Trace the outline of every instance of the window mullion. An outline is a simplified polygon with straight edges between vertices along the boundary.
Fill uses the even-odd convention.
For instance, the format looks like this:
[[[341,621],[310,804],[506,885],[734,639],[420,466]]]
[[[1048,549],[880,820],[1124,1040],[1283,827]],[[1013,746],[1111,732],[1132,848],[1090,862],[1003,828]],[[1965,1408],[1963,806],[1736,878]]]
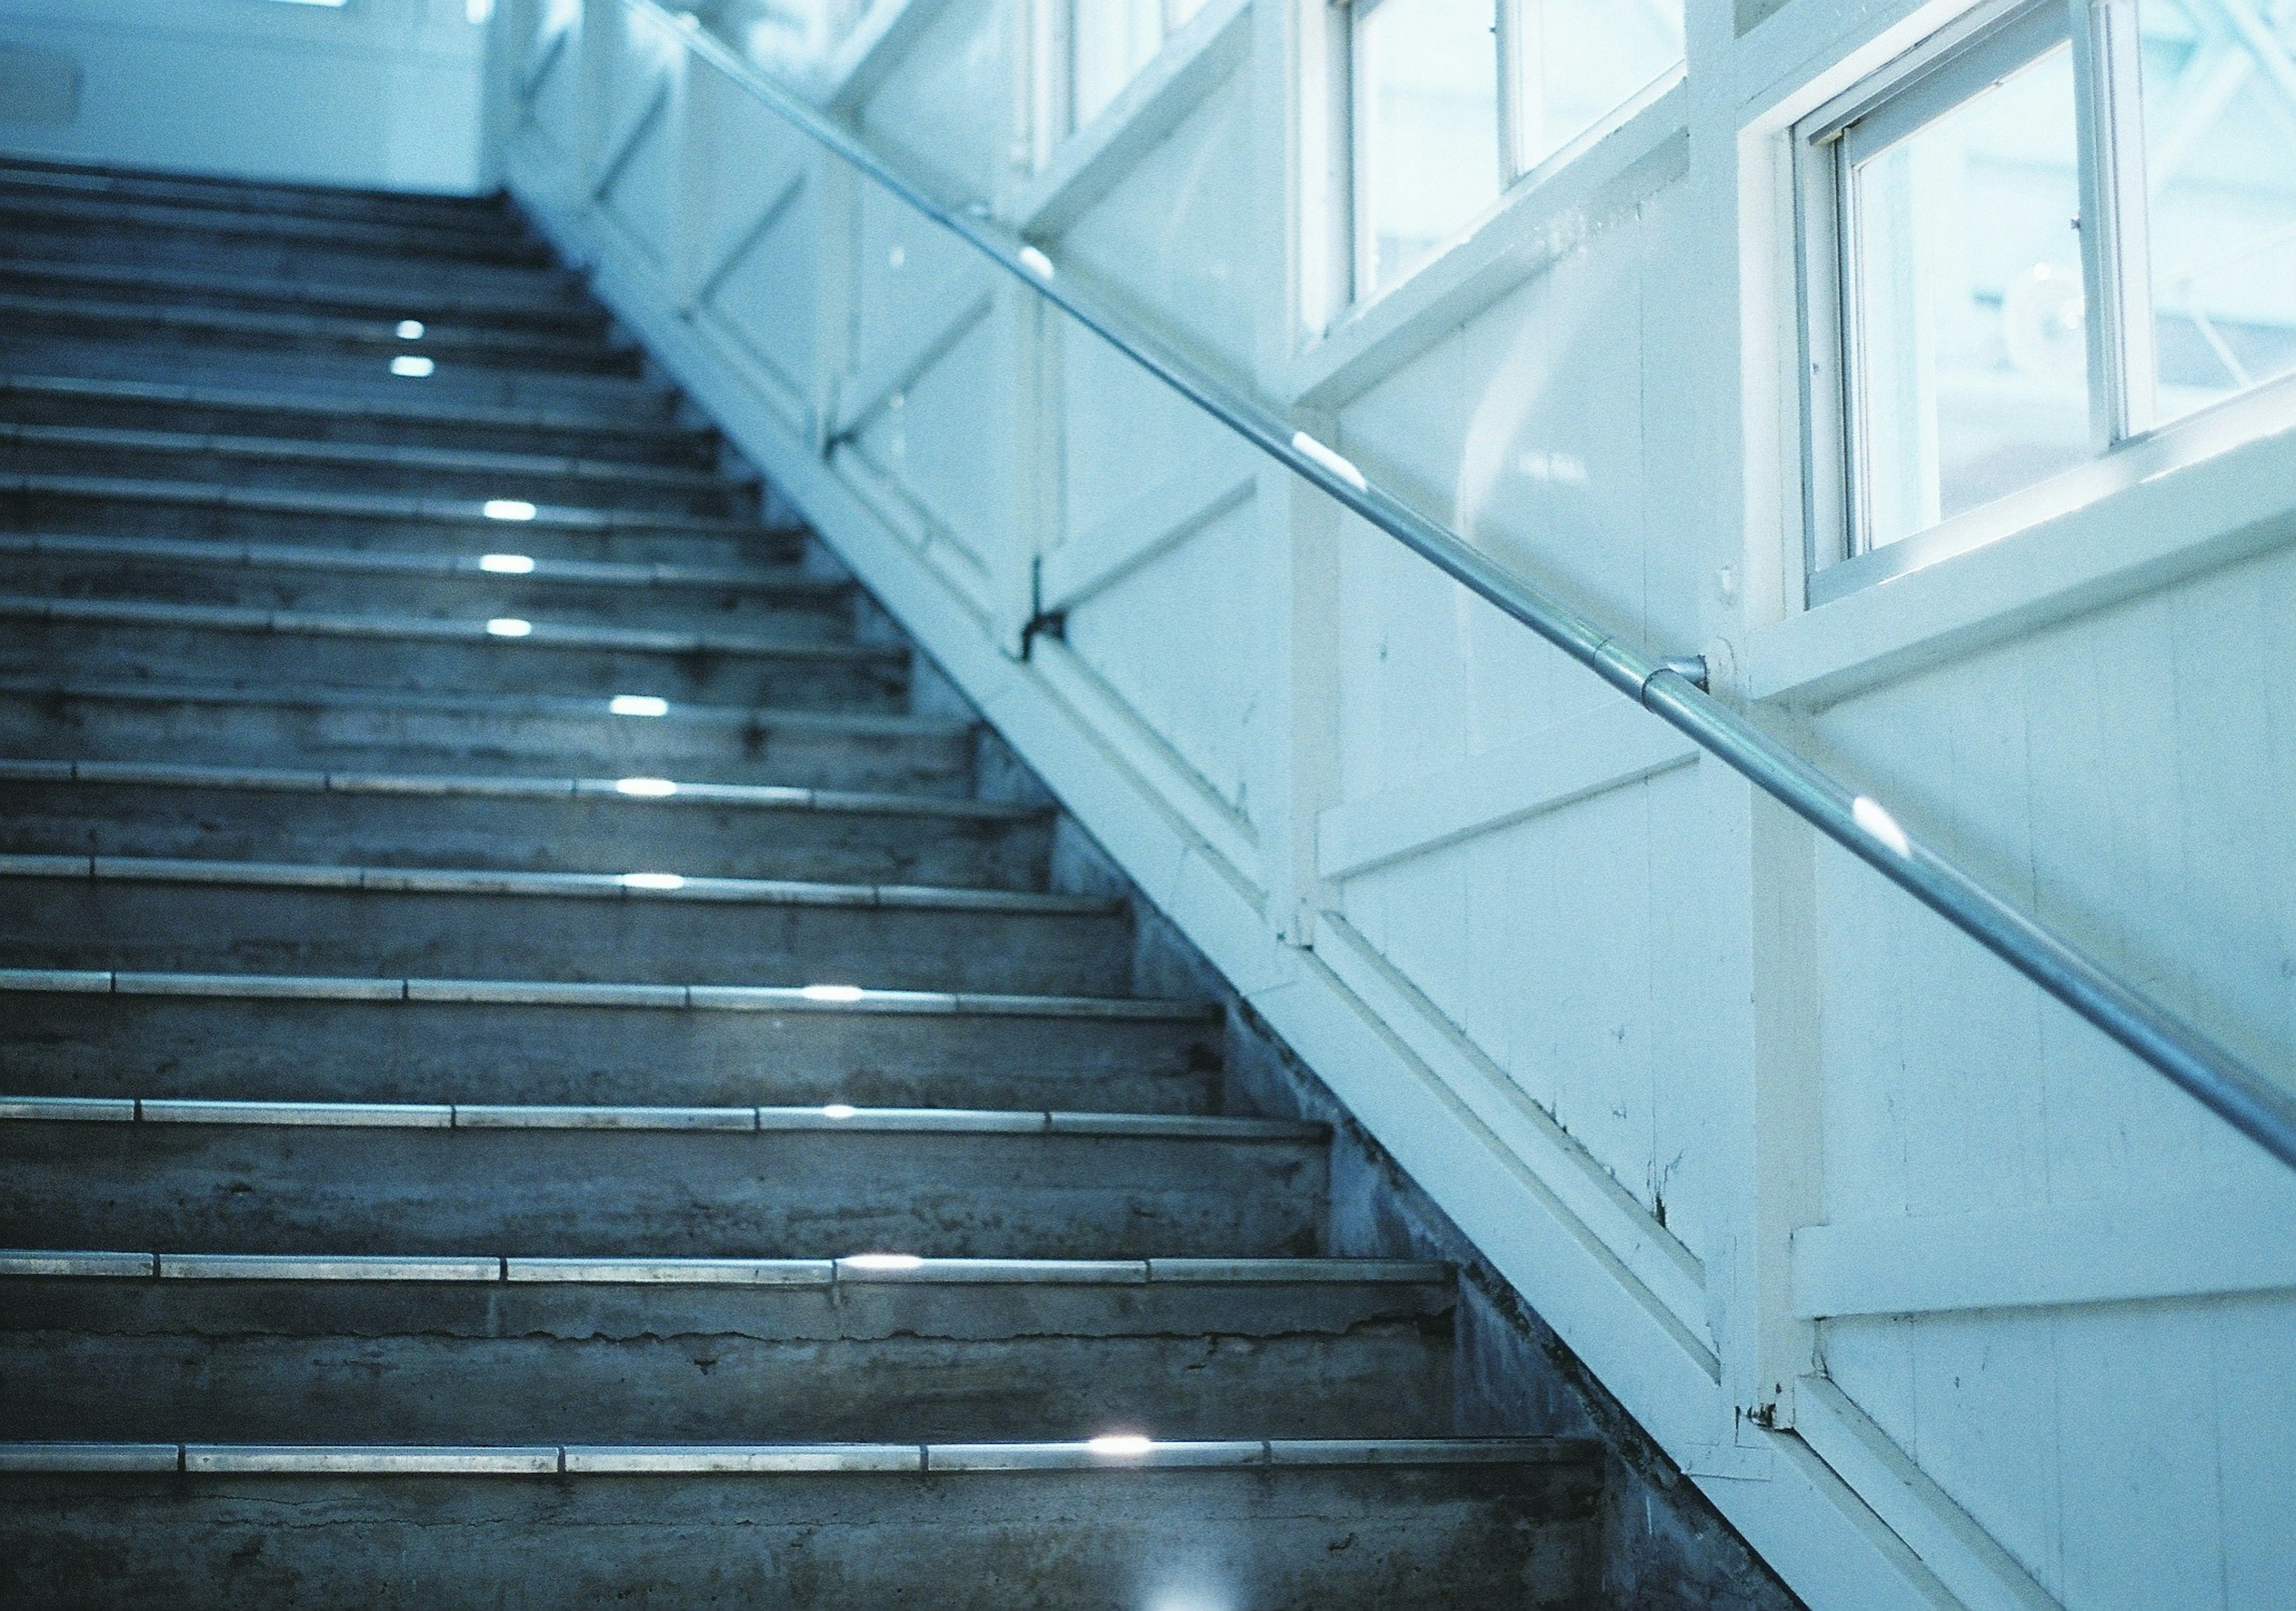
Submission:
[[[1525,159],[1526,140],[1521,120],[1529,110],[1524,102],[1527,89],[1525,53],[1529,45],[1523,29],[1522,0],[1496,0],[1495,23],[1497,42],[1499,160],[1502,187],[1510,184],[1528,168]]]
[[[2092,389],[2092,431],[2100,450],[2152,426],[2157,414],[2157,376],[2151,290],[2141,105],[2140,46],[2136,0],[2072,0],[2082,214],[2082,251]]]

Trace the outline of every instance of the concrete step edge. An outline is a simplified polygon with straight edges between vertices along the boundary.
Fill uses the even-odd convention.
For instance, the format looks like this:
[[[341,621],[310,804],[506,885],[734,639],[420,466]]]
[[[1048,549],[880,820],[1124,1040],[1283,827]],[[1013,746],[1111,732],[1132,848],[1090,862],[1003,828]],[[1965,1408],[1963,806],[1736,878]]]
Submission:
[[[745,492],[756,482],[703,470],[481,449],[157,430],[137,428],[0,423],[0,443],[31,448],[78,447],[125,453],[198,454],[277,463],[323,464],[357,469],[384,468],[586,480],[695,492]]]
[[[481,428],[496,427],[613,435],[649,436],[687,441],[711,438],[711,429],[667,421],[594,420],[538,410],[483,406],[410,398],[401,405],[293,392],[259,392],[238,388],[87,377],[18,374],[0,377],[0,398],[13,395],[192,406]]]
[[[235,276],[156,263],[90,264],[59,258],[0,257],[0,279],[58,285],[73,291],[93,285],[116,292],[145,290],[185,296],[218,295],[287,306],[357,309],[373,319],[395,322],[406,307],[407,293],[387,286],[301,282],[259,275]],[[579,329],[586,333],[603,332],[611,323],[609,313],[568,288],[535,295],[490,294],[474,289],[423,292],[423,305],[439,318],[473,323],[494,319],[522,319]]]
[[[836,599],[853,592],[856,583],[808,573],[795,564],[749,568],[554,559],[512,553],[363,549],[225,539],[107,536],[61,533],[0,533],[0,554],[62,559],[114,559],[200,568],[299,571],[400,578],[498,582],[508,577],[531,583],[610,589],[714,589]]]
[[[841,815],[910,815],[1001,822],[1028,822],[1048,818],[1053,807],[953,797],[777,786],[685,782],[665,778],[626,777],[620,779],[493,775],[472,776],[226,767],[132,762],[18,760],[0,758],[0,784],[92,785],[222,791],[521,800],[578,798],[644,809],[654,806],[703,806]]]
[[[381,351],[419,353],[436,357],[508,355],[547,356],[568,360],[635,364],[637,356],[598,339],[543,334],[507,335],[433,318],[425,322],[422,336],[400,336],[398,319],[371,320],[316,313],[261,310],[115,299],[96,296],[0,291],[0,312],[20,320],[63,319],[88,324],[119,327],[127,341],[138,345],[153,333],[186,332],[296,338],[371,347]],[[547,365],[498,365],[547,372]]]
[[[810,1474],[983,1474],[1010,1472],[1524,1466],[1575,1466],[1599,1472],[1600,1445],[1590,1440],[1556,1437],[1184,1441],[1115,1436],[1066,1443],[902,1444],[412,1446],[165,1443],[0,1443],[0,1475],[176,1473],[193,1476],[762,1476]]]
[[[197,482],[143,478],[30,473],[0,477],[0,494],[84,497],[97,500],[277,513],[311,514],[472,526],[493,531],[507,527],[610,535],[648,533],[777,539],[791,535],[738,519],[644,511],[537,504],[530,514],[488,516],[487,501],[245,487],[226,482]]]
[[[249,1281],[311,1285],[538,1285],[594,1287],[715,1287],[827,1288],[841,1286],[1002,1287],[1290,1286],[1449,1286],[1456,1268],[1444,1262],[1328,1258],[1106,1259],[908,1258],[866,1255],[805,1259],[257,1255],[0,1249],[0,1283],[12,1280]]]
[[[236,1101],[195,1099],[0,1097],[0,1124],[85,1124],[284,1129],[565,1131],[775,1134],[809,1133],[1092,1138],[1316,1145],[1328,1139],[1329,1127],[1319,1123],[1239,1116],[947,1108],[868,1108],[848,1106],[685,1108],[607,1105],[562,1106],[488,1104]],[[907,1255],[882,1255],[902,1261],[886,1268],[908,1269]]]
[[[532,716],[669,721],[766,732],[802,732],[835,736],[939,739],[958,739],[972,732],[972,724],[949,719],[857,711],[814,711],[670,700],[650,696],[581,697],[523,693],[482,694],[281,685],[250,688],[225,684],[40,677],[0,677],[0,698],[12,696],[45,700],[73,699],[125,703],[190,703],[275,708],[302,708],[455,716],[491,720]]]
[[[678,875],[666,872],[582,873],[447,868],[394,868],[161,857],[0,854],[0,879],[88,879],[96,881],[378,893],[672,901],[795,907],[977,912],[1058,917],[1108,917],[1124,911],[1121,900],[1094,896],[953,887],[840,883]]]
[[[463,643],[500,648],[507,652],[547,649],[672,656],[704,655],[899,667],[906,665],[910,650],[900,645],[755,636],[718,632],[693,632],[574,622],[532,621],[521,617],[463,620],[411,616],[365,616],[126,599],[58,599],[32,595],[0,594],[0,620],[35,620],[54,625],[139,627],[287,636],[361,639],[414,643]]]
[[[951,1016],[1109,1019],[1121,1021],[1210,1022],[1221,1016],[1217,1005],[1167,1000],[873,990],[853,986],[711,985],[145,972],[118,970],[0,969],[0,993],[266,1001],[355,1002],[891,1016]]]

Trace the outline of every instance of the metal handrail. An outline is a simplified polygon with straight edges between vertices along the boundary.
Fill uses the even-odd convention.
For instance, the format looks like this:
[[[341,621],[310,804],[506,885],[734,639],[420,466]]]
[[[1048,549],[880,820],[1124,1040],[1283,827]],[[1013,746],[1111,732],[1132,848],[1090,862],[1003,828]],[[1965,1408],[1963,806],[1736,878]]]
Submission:
[[[1106,299],[1061,274],[1044,251],[992,220],[985,207],[948,203],[891,165],[849,127],[757,68],[685,14],[652,0],[623,0],[683,34],[690,45],[794,127],[1012,274],[1213,418],[1638,702],[1930,908],[2291,1167],[2296,1169],[2296,1095],[2035,920],[2014,909],[1902,825],[1877,802],[1839,782],[1706,691],[1703,660],[1659,660],[1604,629],[1543,586],[1507,570],[1380,486],[1344,456],[1196,365]]]

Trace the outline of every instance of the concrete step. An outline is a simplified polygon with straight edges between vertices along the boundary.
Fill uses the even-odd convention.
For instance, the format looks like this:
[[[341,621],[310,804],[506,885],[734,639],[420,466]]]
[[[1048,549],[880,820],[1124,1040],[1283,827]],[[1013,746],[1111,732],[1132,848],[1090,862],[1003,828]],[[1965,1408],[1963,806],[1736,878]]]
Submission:
[[[1135,1435],[1194,1440],[1237,1431],[1288,1438],[1433,1436],[1452,1431],[1452,1272],[1447,1266],[1311,1260],[581,1260],[0,1253],[0,1420],[13,1439],[278,1443],[312,1433],[363,1443],[941,1442]]]
[[[448,406],[402,390],[397,398],[365,403],[299,391],[23,374],[0,377],[0,418],[20,423],[127,429],[168,429],[191,433],[529,454],[616,465],[660,465],[709,471],[719,464],[719,438],[707,428],[666,421],[621,422],[589,421],[537,412]]]
[[[1053,831],[1050,809],[942,797],[690,783],[659,778],[587,779],[294,771],[172,765],[0,760],[0,852],[452,867],[540,871],[619,872],[638,865],[718,877],[1029,889],[1044,887]]]
[[[1103,1611],[1249,1605],[1255,1611],[1456,1611],[1464,1606],[1587,1611],[1596,1604],[1601,1452],[1592,1442],[1538,1439],[1494,1442],[1103,1445],[863,1445],[828,1449],[594,1451],[546,1445],[515,1453],[129,1445],[10,1452],[0,1488],[0,1592],[26,1607],[135,1600],[200,1610],[288,1599],[312,1611],[393,1606],[513,1610],[578,1604],[907,1607],[993,1611],[1025,1605]]]
[[[357,355],[275,351],[218,344],[193,350],[119,343],[97,336],[39,332],[0,324],[0,369],[20,373],[264,389],[332,397],[340,400],[387,405],[414,392],[437,405],[545,410],[599,421],[659,421],[669,418],[674,395],[653,378],[504,366],[449,358],[422,366],[420,353]]]
[[[1219,1106],[1223,1021],[1217,1010],[1187,1002],[823,988],[413,978],[0,970],[0,1089],[29,1095],[430,1103],[464,1098],[507,1103],[937,1107],[1204,1114]]]
[[[802,535],[742,519],[541,503],[529,512],[516,504],[500,505],[489,518],[487,500],[242,487],[228,481],[182,481],[123,477],[40,475],[0,477],[0,528],[21,533],[115,537],[215,538],[232,543],[387,550],[472,557],[511,549],[538,560],[737,568],[797,561],[804,552]]]
[[[99,294],[107,298],[164,306],[198,306],[263,311],[309,312],[395,323],[410,315],[405,287],[385,283],[327,286],[304,279],[272,278],[211,272],[198,267],[40,259],[18,254],[0,257],[0,292],[20,295]],[[422,308],[427,322],[470,324],[502,331],[529,330],[560,336],[603,339],[611,326],[606,313],[562,281],[534,292],[437,292],[427,297]]]
[[[586,624],[732,630],[783,640],[843,641],[853,635],[856,590],[851,584],[789,566],[719,567],[620,564],[541,559],[516,552],[455,554],[242,543],[209,538],[122,538],[73,535],[0,534],[0,559],[17,593],[51,599],[133,599],[331,614],[354,610],[435,619],[548,619]],[[516,532],[498,533],[501,550],[517,548]]]
[[[0,966],[184,971],[270,971],[676,983],[856,985],[876,988],[1120,995],[1129,986],[1130,920],[1121,904],[1089,897],[996,890],[705,878],[644,868],[617,873],[534,872],[130,858],[0,855]]]
[[[0,187],[0,231],[23,237],[66,233],[92,255],[102,255],[99,248],[116,243],[212,249],[313,250],[324,255],[353,254],[380,259],[388,266],[410,268],[434,263],[498,265],[555,272],[556,264],[545,246],[512,228],[443,225],[434,219],[417,223],[389,218],[315,217],[292,211],[216,205],[219,198],[190,201],[151,196],[94,196],[15,185]]]
[[[237,690],[206,684],[37,676],[0,679],[0,756],[269,766],[290,754],[303,766],[426,773],[576,768],[591,776],[667,776],[684,781],[964,796],[971,792],[976,737],[971,724],[945,719],[682,704],[641,696],[614,698],[408,693],[302,686]]]
[[[756,515],[758,488],[753,480],[700,469],[504,453],[485,449],[332,442],[71,425],[0,425],[0,472],[14,475],[111,477],[468,499],[482,503],[510,498],[541,505],[642,510],[726,518]]]
[[[126,269],[240,276],[258,283],[302,282],[320,287],[329,296],[354,293],[383,298],[395,291],[403,300],[403,317],[422,317],[433,305],[507,298],[528,303],[562,302],[578,293],[578,282],[562,269],[545,265],[439,257],[420,259],[315,241],[192,233],[180,235],[150,229],[93,230],[52,217],[12,219],[0,233],[0,264],[53,266],[84,262]]]
[[[668,699],[793,708],[892,712],[906,702],[908,652],[895,646],[774,638],[722,629],[705,632],[499,617],[465,620],[340,615],[123,600],[53,600],[0,593],[0,675],[110,675],[168,682],[209,678],[236,686],[315,684],[336,688],[397,691],[656,696]]]
[[[180,363],[208,351],[291,354],[384,361],[401,356],[424,356],[440,365],[482,365],[512,370],[631,376],[641,371],[641,355],[634,349],[612,345],[597,334],[568,335],[545,329],[497,330],[450,315],[371,319],[291,308],[226,308],[194,303],[168,304],[94,294],[0,290],[0,313],[18,337],[115,342]]]
[[[157,1247],[184,1252],[457,1255],[514,1247],[529,1256],[798,1258],[879,1253],[905,1257],[1086,1258],[1310,1256],[1319,1253],[1328,1138],[1319,1125],[1245,1118],[951,1109],[433,1107],[45,1099],[0,1098],[0,1246],[22,1248]]]
[[[17,194],[216,208],[236,212],[271,212],[313,218],[496,233],[521,227],[514,209],[499,195],[467,196],[238,180],[186,174],[168,174],[11,156],[0,163],[0,189]]]

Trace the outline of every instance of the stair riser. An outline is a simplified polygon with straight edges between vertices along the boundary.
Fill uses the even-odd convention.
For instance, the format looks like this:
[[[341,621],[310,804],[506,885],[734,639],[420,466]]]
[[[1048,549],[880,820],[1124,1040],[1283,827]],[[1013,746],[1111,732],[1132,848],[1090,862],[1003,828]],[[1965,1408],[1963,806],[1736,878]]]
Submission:
[[[393,405],[415,398],[430,406],[539,409],[596,421],[664,421],[669,417],[669,395],[649,381],[627,378],[507,369],[442,360],[430,376],[408,378],[391,373],[387,356],[335,357],[290,353],[261,354],[220,348],[195,354],[171,354],[164,348],[125,348],[101,341],[20,335],[0,327],[0,369],[27,373],[300,394],[334,401]]]
[[[916,1107],[1200,1114],[1215,1110],[1221,1027],[1216,1022],[945,1014],[747,1011],[397,1002],[371,1003],[12,993],[0,999],[0,1089],[15,1094],[274,1100],[521,1103]]]
[[[873,988],[1121,994],[1128,983],[1128,921],[1123,917],[857,907],[780,905],[647,897],[601,898],[283,889],[80,879],[0,880],[0,955],[8,966],[721,984],[861,984]]]
[[[0,295],[92,298],[157,309],[196,307],[267,314],[306,314],[392,323],[406,315],[406,292],[387,284],[357,287],[212,273],[195,266],[140,266],[130,263],[45,262],[28,254],[0,255]],[[430,323],[475,328],[511,338],[523,332],[557,340],[604,340],[613,326],[607,315],[558,286],[528,297],[513,293],[459,298],[436,293],[426,298]]]
[[[426,1130],[0,1122],[0,1244],[19,1247],[157,1247],[183,1252],[442,1255],[515,1249],[523,1256],[811,1257],[876,1250],[955,1257],[1308,1256],[1317,1253],[1325,1168],[1316,1143],[1046,1134]]]
[[[13,592],[45,597],[124,599],[334,614],[373,613],[427,618],[472,620],[509,616],[537,620],[746,634],[822,642],[849,636],[855,617],[850,590],[759,584],[741,588],[554,581],[472,572],[444,577],[155,559],[128,552],[29,554],[0,552],[0,560]],[[503,546],[518,546],[514,535]]]
[[[496,199],[286,186],[69,167],[60,169],[13,162],[0,173],[0,190],[17,204],[34,207],[62,199],[85,203],[99,200],[124,205],[154,204],[218,209],[233,214],[381,224],[405,228],[504,233],[519,229],[517,215]]]
[[[73,620],[45,622],[0,619],[0,675],[223,683],[226,686],[300,686],[414,691],[529,693],[606,699],[623,694],[659,695],[670,700],[785,709],[898,712],[904,704],[906,668],[898,661],[695,652],[686,655],[568,648],[539,640],[430,641],[98,625]]]
[[[0,489],[0,528],[42,534],[217,540],[474,557],[492,552],[519,552],[534,558],[630,563],[736,567],[795,562],[803,543],[796,534],[755,528],[740,536],[708,530],[681,531],[676,520],[650,518],[631,530],[585,529],[578,527],[488,520],[472,508],[468,515],[278,509],[225,504],[220,496],[114,496],[103,492]]]
[[[592,776],[670,776],[683,780],[963,795],[972,775],[972,740],[959,734],[865,733],[748,721],[626,718],[606,715],[500,715],[392,709],[386,706],[338,707],[0,693],[0,753],[20,756],[267,765],[291,756],[298,766],[401,771],[491,769],[525,774],[575,772]]]
[[[0,197],[0,231],[16,241],[13,256],[82,256],[105,263],[192,260],[209,269],[226,265],[275,273],[299,269],[322,281],[335,268],[368,280],[400,276],[408,282],[490,273],[542,278],[561,274],[544,248],[504,232],[483,234],[397,225],[283,217],[198,208],[154,208],[144,216],[83,204],[32,205]]]
[[[95,286],[78,298],[51,296],[34,305],[7,308],[14,340],[95,343],[132,349],[170,364],[197,363],[212,352],[250,359],[273,354],[348,362],[382,363],[408,353],[431,356],[437,363],[543,372],[632,376],[641,372],[638,356],[599,339],[570,339],[539,331],[504,339],[456,320],[426,323],[426,336],[411,341],[397,335],[395,324],[381,327],[316,310],[283,309],[254,318],[203,315],[203,310],[175,302],[142,304],[113,299]]]
[[[28,786],[0,781],[0,851],[545,871],[617,871],[655,867],[713,876],[1025,888],[1041,886],[1049,852],[1050,823],[875,813],[783,812],[624,800],[610,796],[550,799],[133,788],[111,785]]]
[[[379,1605],[553,1610],[572,1604],[742,1605],[821,1608],[931,1605],[947,1611],[1007,1611],[1022,1604],[1093,1611],[1248,1603],[1256,1611],[1455,1611],[1468,1606],[1549,1611],[1593,1607],[1598,1539],[1588,1471],[1503,1467],[1465,1468],[1051,1473],[749,1478],[6,1478],[0,1516],[0,1590],[26,1607],[87,1604],[93,1588],[107,1601],[224,1608],[291,1599],[308,1611],[367,1611]]]
[[[716,518],[756,517],[757,489],[733,480],[661,485],[611,473],[563,475],[519,468],[434,466],[348,456],[333,461],[279,456],[262,451],[223,453],[135,445],[0,444],[0,475],[125,477],[316,492],[457,499],[518,498],[546,507],[635,510]]]
[[[474,422],[449,418],[427,421],[415,413],[340,414],[315,408],[146,401],[132,397],[87,397],[0,386],[0,418],[24,424],[180,431],[393,446],[433,447],[577,457],[596,462],[709,470],[718,465],[716,439],[704,431],[673,434]]]
[[[0,1418],[13,1438],[295,1442],[322,1425],[342,1441],[409,1443],[1084,1440],[1115,1429],[1163,1438],[1436,1436],[1451,1431],[1449,1290],[1443,1286],[845,1286],[835,1289],[13,1280],[0,1283]]]

